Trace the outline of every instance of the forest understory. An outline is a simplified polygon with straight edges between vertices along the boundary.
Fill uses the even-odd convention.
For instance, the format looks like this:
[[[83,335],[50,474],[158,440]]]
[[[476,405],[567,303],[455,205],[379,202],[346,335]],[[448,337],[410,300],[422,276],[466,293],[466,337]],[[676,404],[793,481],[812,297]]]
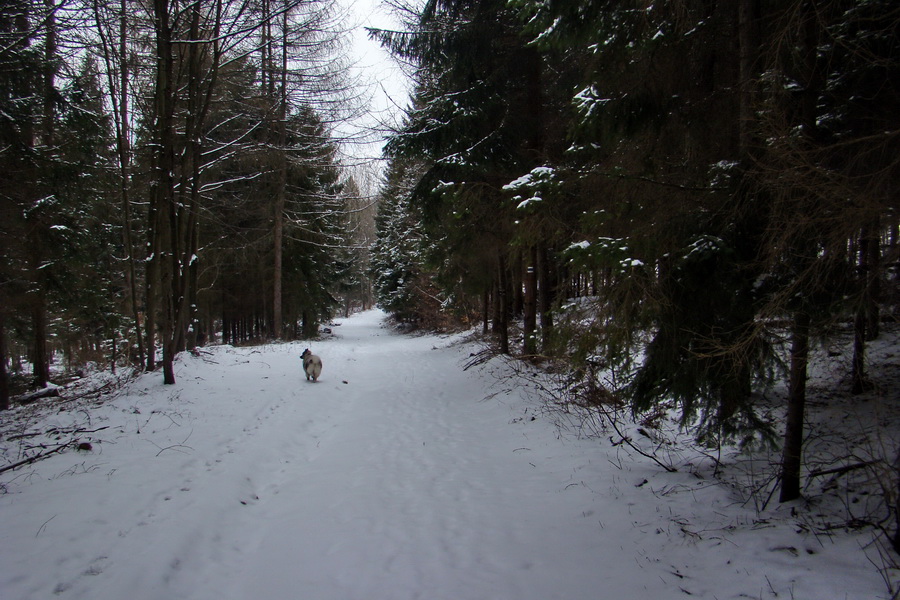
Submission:
[[[779,505],[778,498],[782,460],[780,443],[785,424],[787,384],[783,378],[766,389],[754,393],[754,405],[762,421],[770,425],[777,436],[774,440],[757,439],[746,444],[719,441],[705,445],[697,441],[695,423],[682,423],[676,401],[664,402],[648,413],[634,414],[617,395],[623,376],[612,372],[574,373],[564,362],[544,357],[506,357],[515,377],[506,385],[527,385],[541,401],[544,412],[556,422],[561,435],[591,438],[618,448],[623,461],[650,459],[661,472],[687,472],[698,480],[731,489],[735,503],[755,509],[758,519],[743,525],[750,529],[766,528],[771,522],[788,520],[823,543],[844,531],[870,531],[872,540],[860,548],[884,579],[891,598],[900,598],[900,560],[891,546],[898,533],[900,507],[900,325],[887,321],[878,339],[868,345],[866,370],[869,386],[861,393],[853,393],[852,366],[854,337],[852,323],[839,328],[826,340],[820,340],[811,348],[804,425],[802,498]],[[466,369],[482,364],[501,354],[493,337],[478,335],[483,349],[470,357]],[[789,362],[789,333],[782,331],[781,362]],[[521,348],[521,328],[514,327],[511,336]],[[654,492],[662,498],[677,491],[677,486]],[[709,524],[691,523],[691,527],[704,531]],[[795,555],[799,549],[787,546],[784,550]]]

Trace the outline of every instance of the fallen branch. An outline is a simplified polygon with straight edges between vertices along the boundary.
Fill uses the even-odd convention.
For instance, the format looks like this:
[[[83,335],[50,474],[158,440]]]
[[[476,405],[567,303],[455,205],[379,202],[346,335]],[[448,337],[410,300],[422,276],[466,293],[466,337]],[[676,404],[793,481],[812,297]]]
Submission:
[[[486,347],[478,352],[469,354],[469,359],[465,364],[463,370],[466,371],[473,367],[482,365],[492,359],[498,354],[496,350],[491,347]]]
[[[829,469],[825,469],[813,471],[808,474],[808,478],[825,475],[836,474],[842,474],[854,470],[867,467],[881,462],[880,458],[875,460],[866,461]]]
[[[631,441],[631,439],[623,434],[618,427],[615,418],[607,414],[607,420],[622,440],[617,444],[613,443],[614,446],[624,443],[640,455],[650,459],[660,466],[666,471],[671,473],[678,472],[678,469],[670,465],[666,464],[654,455],[641,449]]]
[[[194,347],[188,352],[195,357],[200,357],[203,355],[209,356],[213,356],[215,354],[207,350],[202,349],[199,347]]]
[[[57,397],[60,395],[60,388],[56,387],[47,387],[20,396],[14,399],[14,401],[20,404],[28,404],[42,398]]]
[[[5,466],[0,469],[0,473],[3,473],[7,471],[12,470],[21,466],[32,463],[47,457],[53,454],[61,451],[70,445],[72,443],[67,443],[58,446],[50,451],[43,452],[23,460]]]
[[[33,432],[13,435],[7,438],[7,441],[35,437],[40,435],[55,436],[66,434],[72,435],[84,433],[95,433],[109,428],[111,426],[103,426],[95,429],[83,429],[79,428],[71,429],[59,429],[55,428],[51,429],[46,432]]]
[[[118,382],[110,381],[96,388],[91,389],[80,394],[74,395],[67,395],[61,399],[66,402],[70,402],[95,395],[99,397],[100,396],[114,387]]]
[[[7,441],[10,441],[43,435],[44,435],[44,432],[31,432],[33,433],[28,433],[13,435],[7,438]]]

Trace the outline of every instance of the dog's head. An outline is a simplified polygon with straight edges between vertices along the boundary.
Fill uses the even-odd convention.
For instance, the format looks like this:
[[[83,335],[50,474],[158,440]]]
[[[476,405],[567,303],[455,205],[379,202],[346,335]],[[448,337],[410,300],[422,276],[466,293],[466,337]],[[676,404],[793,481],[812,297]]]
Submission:
[[[307,356],[311,354],[311,352],[309,349],[305,349],[301,355],[301,359],[305,359]]]

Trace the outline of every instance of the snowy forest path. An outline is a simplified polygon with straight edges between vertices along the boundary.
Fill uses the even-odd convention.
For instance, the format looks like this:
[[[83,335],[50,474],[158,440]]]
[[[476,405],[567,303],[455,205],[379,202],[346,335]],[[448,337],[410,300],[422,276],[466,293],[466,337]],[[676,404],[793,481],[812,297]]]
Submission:
[[[356,598],[551,598],[555,590],[572,587],[561,578],[583,579],[592,557],[583,557],[574,565],[540,569],[542,561],[560,562],[560,555],[547,557],[546,549],[531,546],[535,527],[547,527],[546,536],[554,536],[551,497],[563,490],[567,482],[553,481],[549,497],[546,481],[532,487],[540,492],[531,498],[522,497],[536,476],[525,429],[513,427],[498,447],[498,428],[517,420],[504,405],[486,401],[485,380],[462,370],[468,346],[437,343],[432,336],[415,337],[394,335],[381,328],[379,312],[359,316],[337,330],[337,339],[314,347],[326,363],[320,383],[297,385],[295,405],[284,408],[283,426],[295,411],[330,423],[314,433],[314,445],[289,427],[276,434],[285,453],[277,484],[259,504],[266,517],[246,521],[245,547],[220,569],[213,560],[206,563],[215,570],[208,579],[223,586],[210,597],[249,597],[262,588],[276,598],[292,598],[301,589],[311,598],[351,599]],[[233,578],[249,555],[257,567]]]
[[[23,551],[3,554],[0,583],[22,600],[49,598],[239,600],[256,597],[318,600],[475,599],[520,600],[583,596],[614,574],[596,569],[596,556],[569,549],[597,546],[603,527],[582,508],[598,498],[575,478],[571,458],[554,463],[552,455],[567,452],[550,423],[532,420],[533,408],[492,395],[490,374],[462,369],[472,347],[456,337],[398,335],[383,327],[384,313],[373,311],[355,316],[334,327],[335,336],[310,344],[325,366],[317,383],[304,379],[299,356],[307,344],[285,343],[243,348],[220,346],[181,356],[176,365],[177,384],[165,387],[157,374],[145,374],[114,399],[85,411],[59,412],[35,427],[44,429],[61,420],[90,419],[90,428],[105,427],[91,454],[64,453],[35,465],[31,473],[6,482],[0,536],[33,539]],[[18,498],[41,498],[34,506]],[[585,593],[572,596],[573,585]]]
[[[248,347],[215,346],[178,357],[176,385],[164,385],[158,372],[142,375],[111,397],[74,404],[24,407],[1,421],[0,451],[9,463],[23,453],[68,441],[59,432],[74,432],[92,444],[88,452],[62,451],[0,477],[0,600],[143,600],[588,600],[630,598],[733,598],[774,597],[867,599],[877,597],[881,583],[867,570],[854,537],[822,544],[787,520],[768,522],[737,503],[729,489],[689,472],[670,473],[620,454],[622,447],[564,435],[546,409],[500,359],[465,371],[473,346],[464,336],[398,335],[383,326],[384,313],[371,310],[340,322],[331,337],[309,344],[325,363],[319,382],[307,382],[301,369],[302,342]],[[830,578],[813,577],[826,557]]]

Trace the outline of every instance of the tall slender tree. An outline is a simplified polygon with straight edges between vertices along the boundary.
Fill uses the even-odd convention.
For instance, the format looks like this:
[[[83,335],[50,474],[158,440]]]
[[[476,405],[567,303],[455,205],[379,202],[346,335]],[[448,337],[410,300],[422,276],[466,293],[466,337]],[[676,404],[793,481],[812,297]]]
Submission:
[[[91,6],[93,17],[93,26],[99,40],[98,54],[105,68],[106,82],[115,130],[118,188],[122,216],[121,227],[123,243],[126,254],[125,261],[129,312],[133,321],[138,364],[147,365],[140,312],[139,275],[137,251],[134,228],[136,221],[132,205],[132,164],[134,160],[132,138],[132,94],[131,77],[136,68],[132,65],[133,43],[129,38],[130,14],[127,0],[119,0],[118,4],[93,0]]]

